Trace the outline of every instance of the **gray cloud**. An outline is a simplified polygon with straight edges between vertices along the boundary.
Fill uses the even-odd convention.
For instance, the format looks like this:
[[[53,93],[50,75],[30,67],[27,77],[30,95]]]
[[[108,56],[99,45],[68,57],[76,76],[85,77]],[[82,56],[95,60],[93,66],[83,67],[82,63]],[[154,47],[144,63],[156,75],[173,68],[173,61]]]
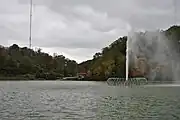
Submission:
[[[127,26],[129,25],[136,29],[146,30],[151,29],[163,29],[168,27],[173,24],[174,20],[173,13],[174,12],[173,5],[173,0],[163,1],[165,0],[126,0],[122,1],[118,0],[87,0],[33,0],[34,7],[33,8],[33,29],[32,36],[33,40],[32,42],[34,47],[42,47],[46,52],[50,51],[50,53],[54,52],[61,53],[65,55],[80,61],[91,58],[94,53],[112,42],[120,36],[127,35]],[[29,28],[29,6],[30,0],[0,0],[1,4],[0,5],[0,44],[6,45],[10,45],[16,43],[22,46],[28,46]],[[177,16],[179,17],[179,8],[180,2],[177,0],[176,7],[177,5]],[[176,19],[180,22],[180,18]]]

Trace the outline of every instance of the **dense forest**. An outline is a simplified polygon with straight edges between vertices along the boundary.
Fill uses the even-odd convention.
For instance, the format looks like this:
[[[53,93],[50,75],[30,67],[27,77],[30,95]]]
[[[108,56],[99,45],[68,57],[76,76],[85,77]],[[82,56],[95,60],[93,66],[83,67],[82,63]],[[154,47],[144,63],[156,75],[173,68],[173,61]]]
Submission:
[[[108,77],[125,77],[125,64],[126,56],[125,58],[126,52],[126,45],[127,37],[121,37],[115,41],[107,47],[106,47],[102,49],[102,52],[96,53],[93,57],[93,59],[91,60],[86,61],[79,64],[79,70],[82,71],[89,71],[90,73],[90,77],[97,80],[107,80]],[[179,42],[180,38],[180,26],[173,26],[168,29],[164,31],[158,31],[165,36],[168,41],[169,41],[168,46],[171,47],[173,51],[177,51],[172,53],[180,53],[180,46]],[[137,33],[140,37],[142,40],[142,44],[147,44],[143,42],[145,41],[144,38],[143,38],[147,32],[143,33]],[[154,44],[153,46],[148,46],[148,49],[151,49],[151,54],[155,54],[154,48]],[[129,73],[130,77],[133,70],[133,64],[130,64],[130,67]],[[174,54],[174,57],[171,58],[179,58],[179,54]],[[149,57],[145,55],[146,59],[151,59]],[[140,76],[143,76],[148,77],[140,73],[139,77]],[[151,67],[150,64],[149,67]]]
[[[120,38],[107,47],[103,48],[102,51],[102,52],[97,53],[94,55],[92,60],[90,60],[83,62],[79,64],[79,70],[90,71],[91,73],[91,75],[90,75],[93,79],[97,79],[101,80],[106,78],[109,77],[115,76],[119,77],[123,77],[125,74],[125,63],[126,47],[126,43],[127,37],[124,37]]]
[[[64,76],[72,76],[76,75],[77,71],[77,65],[76,61],[70,60],[66,58],[62,55],[58,55],[54,54],[54,56],[50,56],[49,54],[41,52],[41,48],[36,51],[35,51],[26,47],[20,48],[18,45],[14,44],[12,46],[5,48],[7,47],[0,46],[0,79],[26,79],[47,79],[45,80],[51,79],[49,80],[61,78]]]

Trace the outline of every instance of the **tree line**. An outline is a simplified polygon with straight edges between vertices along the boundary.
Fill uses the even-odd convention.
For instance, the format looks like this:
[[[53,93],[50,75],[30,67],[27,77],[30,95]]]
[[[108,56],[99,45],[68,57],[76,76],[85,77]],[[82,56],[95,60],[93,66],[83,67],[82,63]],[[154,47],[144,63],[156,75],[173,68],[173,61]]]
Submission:
[[[77,65],[76,61],[72,60],[70,60],[62,55],[53,54],[55,55],[53,56],[43,52],[39,49],[35,51],[26,47],[21,48],[17,45],[15,44],[11,45],[13,46],[7,47],[0,46],[0,78],[3,79],[41,79],[52,80],[61,78],[64,76],[72,76],[76,75],[77,71]]]

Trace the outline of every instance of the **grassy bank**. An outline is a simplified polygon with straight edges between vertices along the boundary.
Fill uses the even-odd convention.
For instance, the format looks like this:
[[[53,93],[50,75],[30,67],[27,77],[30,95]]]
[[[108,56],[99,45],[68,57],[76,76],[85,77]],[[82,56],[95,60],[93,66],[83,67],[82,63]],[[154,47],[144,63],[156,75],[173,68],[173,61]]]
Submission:
[[[76,79],[77,80],[74,79],[64,80],[61,78],[49,79],[41,78],[37,78],[32,76],[28,77],[30,76],[0,76],[0,81],[32,81],[36,80],[40,81],[38,80],[42,81],[51,80],[55,80],[70,81],[104,81],[108,80],[104,78],[104,79],[90,78]]]
[[[31,79],[24,77],[0,77],[0,81],[15,80],[17,81],[24,80],[33,80],[35,79]]]
[[[35,78],[37,77],[30,75],[32,76],[0,76],[0,81],[26,81],[39,80],[45,81],[46,80],[57,80],[61,78],[48,79],[44,78]]]
[[[38,79],[33,78],[35,79],[31,79],[24,77],[0,77],[0,81],[36,81],[36,80],[40,81],[53,80],[61,80],[59,79],[42,79],[38,78]]]

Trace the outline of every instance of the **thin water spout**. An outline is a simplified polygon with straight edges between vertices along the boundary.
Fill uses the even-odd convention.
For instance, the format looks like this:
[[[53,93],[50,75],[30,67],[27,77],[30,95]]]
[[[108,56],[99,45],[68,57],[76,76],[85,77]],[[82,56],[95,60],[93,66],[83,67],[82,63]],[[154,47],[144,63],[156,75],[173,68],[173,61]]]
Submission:
[[[126,46],[126,82],[128,80],[129,70],[129,49],[128,51],[129,47],[128,45],[129,37],[127,37]]]
[[[128,32],[126,44],[126,77],[125,79],[127,82],[129,78],[128,74],[129,76],[129,45],[130,37],[132,30],[132,28],[130,24],[127,24],[127,30]]]

